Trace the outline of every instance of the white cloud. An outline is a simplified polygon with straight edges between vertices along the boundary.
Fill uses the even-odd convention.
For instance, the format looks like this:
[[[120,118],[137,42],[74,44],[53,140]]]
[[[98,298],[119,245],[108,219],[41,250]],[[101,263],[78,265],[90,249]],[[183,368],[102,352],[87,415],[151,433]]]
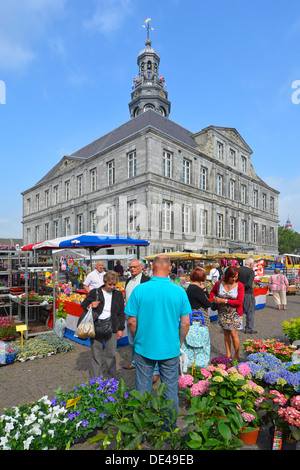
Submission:
[[[38,41],[47,36],[48,32],[48,28],[54,18],[62,15],[66,0],[9,0],[8,2],[0,1],[0,59],[1,69],[14,70],[23,68],[34,60],[37,56],[36,49]]]
[[[113,32],[119,29],[125,20],[128,15],[132,12],[133,5],[132,4],[132,0],[98,0],[96,3],[96,9],[91,19],[85,21],[83,26],[87,29],[96,31],[104,34],[108,34]]]

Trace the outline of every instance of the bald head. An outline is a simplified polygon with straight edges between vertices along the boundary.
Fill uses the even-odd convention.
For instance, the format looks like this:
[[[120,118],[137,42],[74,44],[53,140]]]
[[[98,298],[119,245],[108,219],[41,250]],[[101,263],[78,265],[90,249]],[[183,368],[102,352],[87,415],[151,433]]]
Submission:
[[[167,277],[170,271],[171,267],[170,259],[165,255],[159,255],[153,260],[152,267],[153,274],[154,276],[163,277]]]

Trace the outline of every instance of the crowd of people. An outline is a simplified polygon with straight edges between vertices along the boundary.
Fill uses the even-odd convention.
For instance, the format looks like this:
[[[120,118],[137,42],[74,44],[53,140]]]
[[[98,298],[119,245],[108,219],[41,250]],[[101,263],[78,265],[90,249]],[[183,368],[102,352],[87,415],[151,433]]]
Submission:
[[[137,259],[131,261],[129,267],[130,275],[125,282],[125,300],[122,292],[115,288],[122,270],[118,262],[114,270],[105,272],[103,262],[98,260],[94,270],[87,275],[83,285],[87,295],[82,304],[83,313],[79,319],[79,325],[91,305],[95,330],[95,337],[91,339],[91,378],[105,375],[101,358],[104,343],[105,349],[106,374],[112,377],[117,377],[116,362],[116,352],[117,340],[121,338],[126,325],[129,344],[131,348],[131,362],[123,368],[135,371],[135,386],[137,390],[150,392],[153,384],[160,377],[161,381],[167,384],[165,397],[173,400],[178,410],[178,395],[177,385],[181,347],[189,331],[190,315],[193,311],[202,311],[204,325],[209,327],[210,322],[209,311],[213,304],[218,313],[218,323],[223,330],[226,355],[231,358],[233,348],[233,360],[239,360],[240,343],[238,332],[244,328],[245,333],[254,335],[255,301],[253,292],[254,270],[254,259],[247,259],[244,266],[230,264],[226,266],[214,265],[209,274],[213,288],[208,292],[206,285],[206,271],[198,265],[190,274],[190,284],[186,290],[172,282],[172,277],[175,273],[167,255],[159,255],[153,261],[151,268],[151,277],[144,274],[142,262]],[[274,275],[270,277],[268,286],[279,310],[281,305],[286,309],[286,292],[288,288],[288,280],[276,268]],[[109,318],[110,325],[109,331],[103,330]],[[245,327],[242,326],[245,314]]]

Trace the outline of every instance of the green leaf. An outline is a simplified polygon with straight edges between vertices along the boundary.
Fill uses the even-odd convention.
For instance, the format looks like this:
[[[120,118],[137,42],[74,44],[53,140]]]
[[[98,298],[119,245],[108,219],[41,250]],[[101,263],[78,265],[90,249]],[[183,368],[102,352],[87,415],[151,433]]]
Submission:
[[[142,415],[136,411],[134,411],[132,417],[133,415],[133,420],[135,425],[140,431],[144,429],[145,427],[145,421]]]
[[[117,427],[117,428],[121,430],[121,432],[125,433],[136,434],[137,432],[137,430],[134,424],[129,422],[122,423],[118,422],[119,423],[115,423]]]
[[[135,449],[142,441],[143,434],[139,434],[136,436],[131,440],[127,443],[126,448],[127,449]]]
[[[224,440],[228,442],[230,440],[231,440],[232,435],[230,430],[229,426],[227,426],[224,422],[220,421],[218,424],[218,429],[220,433],[224,439]]]
[[[157,391],[157,393],[158,397],[162,397],[164,394],[166,390],[167,386],[167,384],[163,383],[161,383],[158,388]]]
[[[159,399],[156,397],[151,397],[151,404],[154,409],[157,410],[159,409]]]
[[[140,391],[136,390],[131,390],[130,393],[130,395],[134,397],[136,399],[141,403],[145,400],[144,399],[143,395]]]
[[[188,442],[187,441],[187,445],[192,449],[199,449],[202,445],[203,444],[198,441],[193,440]]]
[[[123,398],[125,393],[127,390],[127,386],[122,378],[120,378],[118,386],[118,392],[121,396]]]
[[[201,442],[202,444],[202,439],[200,435],[197,433],[193,431],[191,431],[189,432],[189,436],[190,436],[192,440]]]

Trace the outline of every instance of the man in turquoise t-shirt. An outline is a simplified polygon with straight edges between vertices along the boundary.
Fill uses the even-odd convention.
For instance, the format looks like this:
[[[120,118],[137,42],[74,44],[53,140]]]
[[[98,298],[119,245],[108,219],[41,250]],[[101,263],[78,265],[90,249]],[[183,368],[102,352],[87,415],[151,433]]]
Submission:
[[[171,282],[168,276],[170,269],[170,260],[164,254],[154,259],[152,268],[154,276],[147,283],[141,284],[134,289],[124,310],[128,316],[128,327],[134,339],[134,346],[136,355],[135,388],[141,392],[146,391],[151,392],[153,371],[156,361],[158,361],[161,382],[166,383],[167,387],[165,395],[166,398],[175,400],[175,407],[178,412],[178,375],[180,348],[189,330],[189,316],[191,308],[187,295],[183,288]]]

